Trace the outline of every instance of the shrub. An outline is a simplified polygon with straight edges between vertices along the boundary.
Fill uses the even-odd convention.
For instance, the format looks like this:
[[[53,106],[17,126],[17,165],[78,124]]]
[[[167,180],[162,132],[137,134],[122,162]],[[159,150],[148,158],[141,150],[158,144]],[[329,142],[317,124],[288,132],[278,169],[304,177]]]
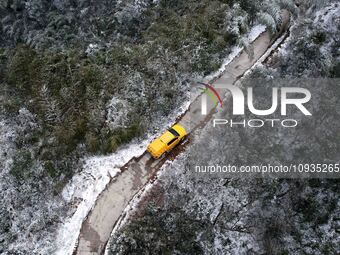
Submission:
[[[333,67],[331,71],[331,76],[334,78],[340,78],[340,62],[336,63]]]
[[[13,164],[10,170],[10,174],[11,174],[17,178],[18,180],[22,180],[26,177],[29,172],[30,168],[32,167],[33,161],[30,151],[23,149],[23,150],[17,153],[14,159]]]
[[[313,42],[320,45],[320,44],[324,43],[327,37],[326,32],[324,31],[317,31],[313,33],[312,38],[311,38]]]
[[[94,134],[90,132],[86,134],[85,139],[85,143],[88,151],[92,153],[95,153],[99,151],[100,149],[100,141],[98,137]]]
[[[52,161],[46,161],[44,164],[44,168],[46,172],[47,170],[48,175],[52,177],[53,178],[58,176],[59,174],[57,170],[56,170]]]
[[[39,59],[35,51],[29,47],[24,45],[19,45],[15,50],[14,54],[9,62],[7,77],[6,81],[17,90],[23,93],[27,93],[31,92],[33,85],[37,82],[39,74],[39,70],[41,66]]]

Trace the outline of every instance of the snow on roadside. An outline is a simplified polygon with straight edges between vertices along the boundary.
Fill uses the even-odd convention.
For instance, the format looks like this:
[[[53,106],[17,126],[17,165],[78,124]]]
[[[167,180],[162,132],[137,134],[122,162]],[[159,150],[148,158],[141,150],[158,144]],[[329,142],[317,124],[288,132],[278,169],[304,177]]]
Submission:
[[[253,70],[257,68],[258,67],[262,66],[262,64],[265,60],[267,58],[276,50],[281,53],[284,54],[285,50],[285,48],[289,40],[289,38],[287,38],[286,42],[284,42],[286,38],[287,34],[287,32],[285,32],[272,44],[270,48],[268,48],[264,54],[259,58],[253,66],[244,73],[244,76],[246,76],[253,72]],[[293,26],[292,25],[289,29],[289,33],[290,32],[293,30]],[[280,48],[279,46],[280,44]]]
[[[258,36],[264,32],[265,32],[266,28],[266,27],[267,26],[259,24],[261,25],[257,25],[253,27],[250,31],[247,36],[247,38],[249,42],[253,42]]]
[[[85,161],[82,172],[74,176],[71,180],[65,187],[62,192],[62,196],[66,202],[77,207],[73,215],[66,219],[58,230],[57,233],[57,239],[55,243],[56,249],[55,255],[63,255],[72,254],[78,238],[82,224],[87,215],[95,204],[97,198],[105,188],[113,177],[120,173],[120,168],[130,160],[131,158],[140,156],[144,152],[147,145],[157,134],[149,135],[144,141],[136,140],[129,144],[118,149],[116,153],[108,156],[96,156],[88,158]],[[176,118],[187,110],[191,102],[187,101],[182,104],[178,111],[174,112],[172,115],[162,122],[162,127],[158,129],[162,131],[171,124],[173,124]]]
[[[237,45],[233,47],[232,46],[231,52],[224,60],[220,68],[215,72],[209,75],[204,78],[204,81],[209,82],[213,80],[218,77],[224,73],[227,65],[231,62],[243,51],[244,47],[242,47]],[[252,43],[257,38],[266,30],[266,26],[262,25],[255,25],[249,32],[245,37],[245,39],[248,43]]]
[[[78,175],[74,176],[69,184],[64,189],[62,193],[64,199],[72,204],[80,200],[80,201],[74,214],[69,218],[65,222],[58,232],[56,244],[58,248],[56,254],[64,255],[67,254],[71,254],[75,245],[80,232],[81,224],[95,203],[96,199],[112,178],[120,172],[120,167],[122,166],[132,158],[138,156],[144,152],[147,141],[138,144],[133,143],[114,154],[109,156],[93,157],[87,159],[84,165],[84,170]]]
[[[108,242],[106,246],[104,255],[108,255],[109,254],[110,242],[115,233],[128,222],[129,218],[135,213],[141,200],[145,197],[154,185],[159,181],[159,177],[163,174],[166,169],[174,163],[174,161],[168,160],[162,165],[162,166],[157,173],[153,180],[149,180],[147,184],[140,190],[136,193],[130,201],[125,209],[124,209],[122,214],[118,220],[118,221],[111,233],[111,235]],[[185,153],[184,151],[184,154],[180,155],[174,160],[181,160],[181,159]]]

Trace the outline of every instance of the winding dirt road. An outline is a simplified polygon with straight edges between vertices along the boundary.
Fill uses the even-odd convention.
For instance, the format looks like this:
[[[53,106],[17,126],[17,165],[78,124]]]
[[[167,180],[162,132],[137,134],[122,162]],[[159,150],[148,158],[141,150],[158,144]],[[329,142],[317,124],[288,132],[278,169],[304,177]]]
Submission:
[[[138,191],[143,188],[148,181],[154,176],[167,159],[167,156],[157,160],[153,160],[147,152],[139,157],[131,159],[125,166],[123,166],[119,175],[112,179],[106,188],[97,199],[96,204],[83,223],[78,240],[77,246],[75,247],[74,254],[84,255],[93,254],[103,254],[107,243],[113,229],[129,202]],[[226,68],[224,73],[219,78],[212,82],[213,84],[221,79],[226,80],[232,84],[234,83],[262,57],[275,42],[279,38],[283,38],[289,27],[290,16],[287,11],[283,11],[283,24],[281,30],[273,40],[268,32],[262,33],[252,44],[254,53],[251,59],[246,52],[242,51]],[[201,116],[200,97],[197,97],[190,106],[190,110],[177,119],[190,132],[204,125],[211,117],[214,111],[207,115]],[[184,144],[181,148],[171,152],[171,157],[174,158],[183,150]],[[271,48],[270,51],[276,50]]]

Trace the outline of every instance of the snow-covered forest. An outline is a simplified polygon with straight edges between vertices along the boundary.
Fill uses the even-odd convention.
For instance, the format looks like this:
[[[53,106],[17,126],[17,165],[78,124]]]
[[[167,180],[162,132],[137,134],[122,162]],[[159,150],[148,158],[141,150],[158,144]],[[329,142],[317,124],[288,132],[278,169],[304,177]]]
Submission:
[[[266,66],[259,66],[251,75],[286,77],[339,77],[339,7],[337,1],[247,0],[169,0],[101,0],[97,1],[79,0],[5,0],[0,2],[0,189],[1,196],[0,219],[0,254],[52,254],[57,250],[56,236],[65,219],[73,214],[79,203],[65,199],[63,192],[74,176],[86,171],[84,163],[90,157],[115,154],[132,141],[137,144],[164,125],[169,115],[173,116],[189,97],[189,81],[199,80],[217,70],[234,45],[248,47],[244,37],[254,25],[263,24],[273,34],[279,29],[281,22],[280,10],[286,8],[292,13],[294,25],[288,41]],[[308,181],[262,181],[222,180],[218,182],[209,180],[199,181],[185,174],[186,153],[180,157],[161,178],[159,187],[162,203],[150,200],[137,216],[118,233],[120,237],[114,236],[111,249],[113,254],[138,254],[153,247],[164,253],[192,254],[209,253],[212,249],[215,254],[264,251],[271,255],[285,246],[285,252],[302,252],[318,254],[333,254],[338,248],[339,219],[338,182],[314,180]],[[234,213],[240,210],[246,211],[238,216],[251,229],[245,229],[235,225],[236,217],[229,221],[217,220],[225,214]],[[279,201],[275,200],[280,194],[295,189],[301,190],[301,196],[292,202],[286,195]],[[317,246],[305,242],[310,236],[316,239]],[[339,144],[334,140],[333,152],[339,155]],[[250,198],[250,189],[256,189],[258,196]],[[253,227],[255,217],[262,222],[257,228]],[[283,228],[282,223],[288,218],[291,224]],[[220,195],[209,194],[207,190],[213,190]],[[322,207],[321,216],[315,212]],[[255,203],[250,211],[250,201]],[[340,116],[337,110],[334,119]],[[203,229],[209,231],[202,235]],[[288,212],[282,206],[288,206]]]
[[[207,125],[200,135],[185,153],[163,169],[158,180],[151,190],[145,193],[139,204],[130,215],[127,223],[112,236],[109,254],[146,254],[150,253],[190,254],[336,254],[340,251],[339,198],[339,181],[335,179],[287,179],[227,178],[206,174],[195,173],[193,165],[229,164],[234,165],[244,164],[249,165],[253,164],[324,161],[331,162],[339,162],[340,143],[338,137],[340,126],[340,108],[337,102],[340,95],[338,83],[322,83],[317,78],[339,78],[340,42],[339,32],[340,24],[340,3],[327,3],[316,5],[299,5],[300,11],[291,30],[288,40],[263,64],[259,64],[242,81],[243,86],[260,86],[255,79],[271,80],[305,78],[311,79],[308,88],[314,96],[313,105],[310,106],[313,113],[313,121],[303,120],[299,127],[289,131],[279,127],[261,130],[237,128],[233,129],[223,126],[217,129]],[[262,92],[256,103],[265,101],[268,97]],[[227,110],[219,115],[225,118]],[[231,103],[227,105],[226,109],[231,109]]]

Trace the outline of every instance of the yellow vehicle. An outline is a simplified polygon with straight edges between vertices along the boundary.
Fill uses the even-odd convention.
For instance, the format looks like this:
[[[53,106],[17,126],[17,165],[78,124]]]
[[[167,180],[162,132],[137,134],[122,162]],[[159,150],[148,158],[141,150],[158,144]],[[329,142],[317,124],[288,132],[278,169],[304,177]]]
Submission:
[[[158,158],[166,152],[167,152],[173,149],[180,141],[184,139],[187,133],[186,132],[185,128],[179,124],[176,124],[173,126],[164,133],[159,137],[154,140],[148,145],[147,150],[152,156],[152,157],[156,159]]]

